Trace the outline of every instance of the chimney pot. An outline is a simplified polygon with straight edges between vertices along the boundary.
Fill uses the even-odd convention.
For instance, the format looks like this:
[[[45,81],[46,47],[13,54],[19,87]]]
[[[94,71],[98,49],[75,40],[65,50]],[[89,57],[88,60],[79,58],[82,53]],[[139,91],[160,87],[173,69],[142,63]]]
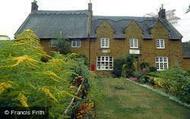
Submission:
[[[92,3],[90,3],[92,2],[88,3],[88,10],[91,11],[92,11]]]
[[[166,19],[166,12],[164,8],[163,7],[163,3],[160,9],[158,14],[159,18]]]
[[[38,11],[38,8],[37,1],[35,0],[30,4],[32,4],[31,8],[31,12]]]

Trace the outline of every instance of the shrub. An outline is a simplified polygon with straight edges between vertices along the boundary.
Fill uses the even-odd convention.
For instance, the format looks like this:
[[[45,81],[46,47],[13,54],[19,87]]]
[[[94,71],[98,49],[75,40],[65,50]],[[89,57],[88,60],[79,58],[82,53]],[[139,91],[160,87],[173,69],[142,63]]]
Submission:
[[[56,53],[52,56],[48,56],[42,49],[39,43],[39,38],[35,35],[33,31],[27,30],[22,33],[18,35],[15,41],[6,41],[1,44],[3,44],[0,49],[0,88],[0,107],[9,107],[7,106],[14,107],[49,107],[49,114],[50,118],[62,118],[62,114],[64,110],[69,103],[75,92],[69,88],[71,84],[70,83],[75,76],[84,75],[85,78],[88,78],[88,69],[86,65],[84,65],[83,61],[72,58],[68,56],[63,55]]]
[[[125,61],[122,57],[121,59],[115,59],[114,62],[114,68],[112,73],[117,77],[120,77],[122,72],[122,68],[125,63]]]
[[[190,87],[189,83],[190,81],[190,77],[189,73],[185,71],[178,67],[173,67],[175,68],[172,68],[168,70],[157,73],[153,73],[153,75],[157,75],[155,76],[160,77],[155,80],[155,83],[166,90],[166,92],[167,92],[178,97],[180,99],[185,102],[190,103],[189,99],[188,99],[190,96],[190,92],[189,94]]]
[[[71,48],[71,44],[69,40],[69,39],[64,38],[63,36],[59,36],[56,40],[57,40],[56,47],[58,51],[62,54],[66,54],[70,52]]]
[[[142,75],[143,77],[143,74],[142,73],[138,71],[134,71],[132,75],[133,76],[139,79]]]
[[[129,77],[133,75],[133,71],[135,71],[134,63],[135,59],[134,55],[129,55],[124,57],[123,57],[119,59],[116,59],[114,63],[114,67],[113,74],[118,77],[121,76],[125,77]]]
[[[144,68],[147,69],[149,68],[149,64],[146,62],[142,62],[140,65],[140,69],[143,70]]]
[[[149,72],[156,72],[157,70],[157,68],[155,67],[149,67]]]

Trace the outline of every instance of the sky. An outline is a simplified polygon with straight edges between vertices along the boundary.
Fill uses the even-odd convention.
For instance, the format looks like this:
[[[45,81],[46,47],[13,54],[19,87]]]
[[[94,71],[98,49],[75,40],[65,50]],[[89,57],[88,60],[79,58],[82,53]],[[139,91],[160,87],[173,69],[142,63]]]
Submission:
[[[161,4],[164,4],[164,9],[169,10],[176,9],[176,16],[180,17],[182,19],[175,26],[183,36],[182,42],[183,41],[189,41],[190,39],[190,13],[186,14],[185,13],[185,12],[188,7],[190,3],[190,0],[91,0],[93,5],[93,11],[94,15],[116,16],[143,16],[147,14],[148,13],[153,13],[157,14],[159,9],[161,6]],[[7,35],[12,38],[14,37],[14,34],[19,27],[24,21],[29,14],[31,10],[31,2],[34,0],[0,0],[0,35]],[[89,0],[37,0],[39,6],[39,10],[80,10],[87,9]]]

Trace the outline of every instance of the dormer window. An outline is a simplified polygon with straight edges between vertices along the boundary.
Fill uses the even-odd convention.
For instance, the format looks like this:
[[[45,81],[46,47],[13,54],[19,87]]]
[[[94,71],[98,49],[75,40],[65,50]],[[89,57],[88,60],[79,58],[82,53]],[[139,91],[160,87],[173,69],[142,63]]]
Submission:
[[[129,41],[130,44],[130,48],[138,48],[138,39],[134,38],[130,38]]]
[[[156,42],[156,48],[159,49],[165,49],[165,40],[163,39],[157,39]]]
[[[101,48],[109,48],[110,46],[110,39],[108,38],[101,38],[100,40],[100,44]]]

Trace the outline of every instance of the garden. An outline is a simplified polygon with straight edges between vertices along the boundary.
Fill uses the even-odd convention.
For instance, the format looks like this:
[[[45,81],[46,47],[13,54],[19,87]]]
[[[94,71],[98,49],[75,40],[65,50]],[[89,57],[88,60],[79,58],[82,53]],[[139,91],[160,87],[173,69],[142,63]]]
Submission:
[[[170,69],[158,72],[155,67],[150,67],[148,63],[144,62],[143,61],[140,65],[140,67],[138,71],[136,66],[135,68],[135,60],[136,60],[134,55],[129,55],[122,58],[116,60],[115,63],[113,74],[118,77],[125,77],[130,79],[141,84],[145,84],[148,86],[149,86],[154,89],[158,90],[174,97],[175,97],[177,102],[185,103],[185,105],[189,105],[190,103],[190,72],[184,70],[178,66],[170,68]]]

